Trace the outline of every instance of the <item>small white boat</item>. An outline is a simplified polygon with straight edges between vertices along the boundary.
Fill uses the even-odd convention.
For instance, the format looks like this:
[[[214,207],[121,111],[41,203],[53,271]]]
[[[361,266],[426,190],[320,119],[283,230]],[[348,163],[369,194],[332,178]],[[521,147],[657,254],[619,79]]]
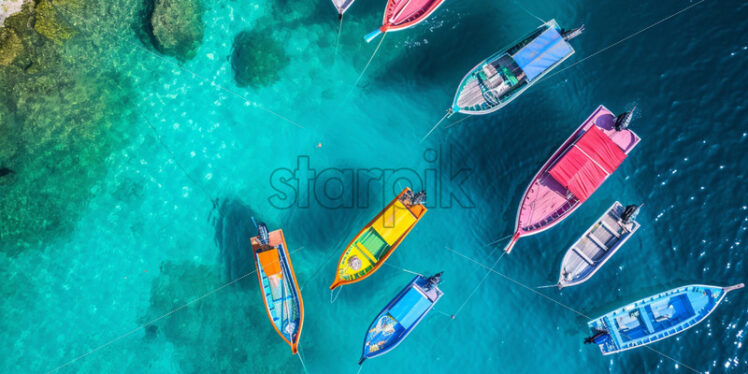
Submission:
[[[641,206],[632,205],[625,207],[617,200],[566,252],[561,264],[560,274],[557,286],[559,288],[574,286],[583,283],[592,277],[641,226],[635,219]]]

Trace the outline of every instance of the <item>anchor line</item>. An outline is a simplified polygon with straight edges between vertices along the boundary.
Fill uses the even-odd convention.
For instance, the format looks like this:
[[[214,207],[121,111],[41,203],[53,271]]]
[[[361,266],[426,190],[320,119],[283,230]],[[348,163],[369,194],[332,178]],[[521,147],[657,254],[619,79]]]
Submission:
[[[428,132],[420,141],[420,143],[423,143],[432,133],[451,113],[451,111],[449,111],[429,130]]]
[[[340,38],[342,30],[343,23],[343,19],[344,15],[342,13],[339,18],[339,25],[337,34],[336,39],[334,54],[334,61],[337,61],[337,58],[339,47]]]
[[[368,69],[374,58],[378,52],[387,34],[388,33],[384,33],[378,44],[361,73],[359,75],[356,81],[353,86],[353,88],[357,87],[360,81]]]

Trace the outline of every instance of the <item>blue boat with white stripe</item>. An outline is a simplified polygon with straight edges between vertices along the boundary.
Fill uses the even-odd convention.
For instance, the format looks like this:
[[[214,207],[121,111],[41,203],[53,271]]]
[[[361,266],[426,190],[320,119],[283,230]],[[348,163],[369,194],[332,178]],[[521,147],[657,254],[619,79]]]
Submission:
[[[673,336],[690,328],[706,319],[730,291],[743,288],[745,284],[741,283],[728,287],[723,287],[703,285],[690,285],[677,288],[651,296],[627,305],[588,322],[589,327],[593,335],[585,339],[585,344],[597,344],[604,356],[650,344]]]
[[[499,110],[513,100],[561,63],[575,53],[568,41],[582,33],[584,26],[570,30],[561,29],[554,19],[545,23],[523,38],[489,57],[477,65],[465,76],[458,87],[452,106],[448,111],[448,117],[455,113],[474,114],[486,114]]]
[[[368,330],[364,342],[363,352],[359,364],[363,363],[366,359],[385,354],[394,348],[407,337],[433,307],[438,300],[443,296],[443,292],[438,288],[442,272],[428,278],[418,275],[386,306],[374,320]]]

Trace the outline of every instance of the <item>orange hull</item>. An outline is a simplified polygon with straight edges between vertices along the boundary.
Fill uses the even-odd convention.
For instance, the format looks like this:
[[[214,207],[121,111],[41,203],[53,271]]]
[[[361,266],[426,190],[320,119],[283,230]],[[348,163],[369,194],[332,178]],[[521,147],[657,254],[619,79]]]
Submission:
[[[300,314],[298,331],[295,340],[291,341],[284,336],[273,321],[273,319],[269,311],[269,307],[267,304],[267,299],[263,297],[266,308],[266,314],[275,330],[291,348],[293,354],[297,354],[297,349],[301,334],[303,325],[304,315],[303,301],[290,258],[283,232],[279,229],[269,233],[269,244],[274,247],[282,246],[287,262],[298,298],[299,306],[299,314]],[[263,290],[262,278],[260,274],[260,269],[261,265],[257,260],[257,251],[260,247],[259,238],[256,236],[251,238],[252,250],[257,273],[260,290]],[[278,266],[281,264],[270,264]]]
[[[412,190],[407,187],[365,226],[359,232],[351,241],[341,255],[338,264],[334,281],[329,288],[332,290],[343,285],[356,283],[370,276],[378,270],[395,250],[403,240],[416,225],[427,211],[426,207],[422,205],[415,205],[408,208],[415,217],[415,222],[397,239],[383,256],[376,263],[370,271],[363,275],[355,279],[349,280],[341,279],[339,275],[341,267],[348,249],[370,228],[375,224],[377,220],[407,192]]]

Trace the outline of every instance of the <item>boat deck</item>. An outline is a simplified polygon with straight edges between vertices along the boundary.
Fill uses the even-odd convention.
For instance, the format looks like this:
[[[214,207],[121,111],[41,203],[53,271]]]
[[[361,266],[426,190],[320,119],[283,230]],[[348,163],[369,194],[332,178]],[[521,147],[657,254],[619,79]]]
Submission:
[[[548,173],[556,161],[560,159],[568,148],[589,128],[596,125],[627,154],[637,145],[640,139],[635,133],[629,130],[615,131],[615,118],[611,112],[601,105],[554,154],[546,163],[525,192],[518,215],[518,227],[526,233],[539,232],[551,227],[570,214],[580,205],[578,199],[569,192]]]

